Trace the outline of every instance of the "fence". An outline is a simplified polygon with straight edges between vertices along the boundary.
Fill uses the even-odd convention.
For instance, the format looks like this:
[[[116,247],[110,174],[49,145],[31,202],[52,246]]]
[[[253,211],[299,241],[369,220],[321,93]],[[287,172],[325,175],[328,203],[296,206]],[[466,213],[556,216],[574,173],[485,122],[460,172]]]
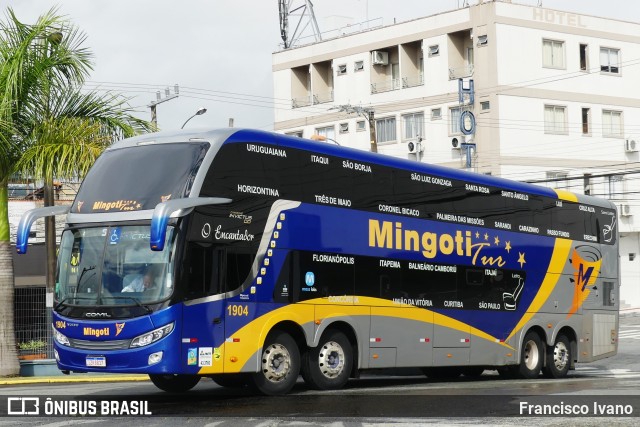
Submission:
[[[53,359],[53,348],[51,322],[51,316],[46,306],[46,287],[42,286],[32,286],[28,287],[19,287],[15,288],[15,324],[16,340],[18,348],[18,356],[20,360],[49,359]]]

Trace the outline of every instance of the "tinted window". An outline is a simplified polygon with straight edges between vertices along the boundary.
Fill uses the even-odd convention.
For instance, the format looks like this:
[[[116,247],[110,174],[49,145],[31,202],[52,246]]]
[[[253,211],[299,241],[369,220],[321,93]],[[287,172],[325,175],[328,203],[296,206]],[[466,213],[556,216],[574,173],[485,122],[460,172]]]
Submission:
[[[85,179],[72,207],[72,212],[88,213],[97,212],[132,211],[136,210],[153,209],[157,204],[170,199],[182,198],[189,194],[193,180],[210,144],[201,142],[199,143],[162,144],[146,145],[107,151],[99,158]]]

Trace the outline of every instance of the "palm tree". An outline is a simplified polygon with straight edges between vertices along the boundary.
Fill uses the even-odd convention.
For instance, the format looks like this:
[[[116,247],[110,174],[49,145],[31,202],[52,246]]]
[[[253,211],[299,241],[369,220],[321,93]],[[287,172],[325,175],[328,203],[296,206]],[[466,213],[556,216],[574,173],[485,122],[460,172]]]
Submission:
[[[13,268],[9,240],[7,185],[9,177],[16,171],[44,180],[45,187],[45,205],[53,205],[53,178],[82,177],[99,154],[112,140],[150,129],[149,123],[132,116],[125,99],[116,95],[82,91],[82,85],[92,68],[91,54],[87,48],[82,47],[85,37],[71,22],[57,14],[56,7],[39,17],[35,25],[22,24],[9,7],[6,21],[0,23],[0,375],[16,374],[19,368],[15,352],[15,340],[13,324]],[[52,219],[47,224],[46,238],[48,255],[47,268],[47,283],[48,293],[53,289],[55,266],[55,231]]]

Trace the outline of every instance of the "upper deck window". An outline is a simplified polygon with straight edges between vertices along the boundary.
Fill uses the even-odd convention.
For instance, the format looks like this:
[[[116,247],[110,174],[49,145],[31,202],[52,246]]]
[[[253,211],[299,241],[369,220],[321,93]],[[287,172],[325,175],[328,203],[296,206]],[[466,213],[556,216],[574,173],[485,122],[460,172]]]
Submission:
[[[107,151],[101,155],[85,179],[71,209],[75,213],[90,213],[119,212],[154,209],[157,204],[170,199],[182,198],[188,196],[197,172],[209,146],[207,142],[156,144],[131,147]]]

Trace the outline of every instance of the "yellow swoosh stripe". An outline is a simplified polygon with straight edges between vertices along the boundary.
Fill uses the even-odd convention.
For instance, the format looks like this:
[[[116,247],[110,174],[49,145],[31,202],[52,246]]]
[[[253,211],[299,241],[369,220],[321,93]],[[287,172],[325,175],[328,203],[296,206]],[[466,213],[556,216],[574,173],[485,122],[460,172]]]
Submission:
[[[556,239],[552,256],[544,279],[535,297],[523,316],[507,338],[507,341],[513,337],[539,310],[545,303],[557,284],[562,275],[561,273],[568,258],[570,250],[572,245],[572,241],[567,239]]]
[[[329,306],[326,298],[319,298],[285,306],[271,312],[252,321],[231,335],[238,342],[226,342],[220,348],[215,350],[220,356],[220,361],[224,360],[224,365],[215,359],[213,365],[200,368],[199,374],[203,375],[226,372],[226,373],[239,372],[242,368],[259,349],[269,331],[278,323],[285,321],[291,321],[301,325],[315,321],[315,314],[322,314],[321,319],[354,316],[370,316],[371,307],[376,307],[376,315],[405,319],[434,324],[467,333],[513,350],[513,347],[483,331],[450,317],[426,309],[404,304],[399,304],[383,299],[367,297],[353,297],[358,299],[358,305],[334,303]],[[316,308],[323,313],[315,313]],[[403,307],[402,311],[396,310]],[[232,358],[236,361],[231,362]]]
[[[554,190],[558,196],[559,199],[561,200],[573,202],[578,202],[578,200],[577,195],[571,192],[565,190],[555,189]]]

